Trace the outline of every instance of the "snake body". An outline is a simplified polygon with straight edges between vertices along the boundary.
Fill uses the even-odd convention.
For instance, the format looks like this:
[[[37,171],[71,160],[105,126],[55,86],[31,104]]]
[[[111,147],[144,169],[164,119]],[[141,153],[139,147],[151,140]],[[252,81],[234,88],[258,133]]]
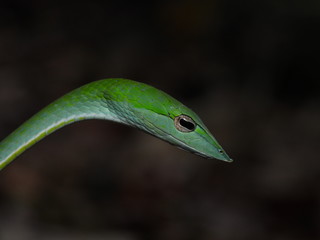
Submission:
[[[27,149],[46,136],[58,129],[68,124],[78,121],[88,119],[103,119],[118,122],[138,128],[170,143],[184,149],[207,158],[214,158],[230,162],[232,161],[196,114],[181,103],[162,91],[148,85],[134,81],[125,79],[105,79],[92,82],[72,91],[44,108],[28,120],[13,132],[0,143],[0,170],[2,169]]]

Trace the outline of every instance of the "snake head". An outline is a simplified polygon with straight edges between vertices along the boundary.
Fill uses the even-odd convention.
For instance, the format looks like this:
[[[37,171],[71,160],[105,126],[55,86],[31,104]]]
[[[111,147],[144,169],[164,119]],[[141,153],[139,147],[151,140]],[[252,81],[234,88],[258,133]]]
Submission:
[[[191,115],[188,110],[188,114],[183,113],[176,115],[165,115],[156,113],[149,110],[142,109],[144,110],[138,112],[143,123],[138,123],[137,127],[180,148],[201,156],[207,158],[213,158],[224,161],[229,162],[233,161],[227,154],[212,135],[202,122],[198,116],[193,113]]]
[[[115,91],[110,91],[120,93],[116,97],[112,96],[108,99],[117,99],[117,101],[108,101],[109,109],[117,113],[120,122],[136,127],[145,131],[178,147],[206,158],[214,158],[228,162],[232,162],[232,160],[219,144],[201,120],[196,113],[169,95],[155,88],[148,85],[134,82],[128,80],[125,87],[120,85],[115,84]]]

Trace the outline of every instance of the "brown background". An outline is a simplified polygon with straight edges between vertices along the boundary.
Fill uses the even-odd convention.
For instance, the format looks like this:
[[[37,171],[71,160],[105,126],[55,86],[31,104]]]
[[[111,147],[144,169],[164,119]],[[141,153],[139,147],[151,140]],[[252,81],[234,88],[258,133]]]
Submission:
[[[34,113],[61,95],[85,83],[107,77],[125,77],[153,85],[171,94],[196,111],[235,161],[231,164],[201,158],[180,150],[137,130],[113,123],[93,120],[75,124],[60,130],[33,147],[0,173],[0,239],[8,240],[33,239],[122,239],[175,239],[227,240],[270,239],[280,240],[295,239],[320,239],[320,168],[319,47],[320,1],[247,0],[185,1],[73,1],[32,1],[0,1],[0,140],[5,137]]]

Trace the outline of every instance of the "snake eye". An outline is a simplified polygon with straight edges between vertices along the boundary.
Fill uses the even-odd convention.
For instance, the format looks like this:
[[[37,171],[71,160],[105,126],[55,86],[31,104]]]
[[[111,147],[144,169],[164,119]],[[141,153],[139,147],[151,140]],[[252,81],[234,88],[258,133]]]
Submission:
[[[182,114],[174,118],[174,122],[175,126],[179,131],[184,132],[191,132],[195,130],[196,126],[196,125],[192,118],[188,116]]]

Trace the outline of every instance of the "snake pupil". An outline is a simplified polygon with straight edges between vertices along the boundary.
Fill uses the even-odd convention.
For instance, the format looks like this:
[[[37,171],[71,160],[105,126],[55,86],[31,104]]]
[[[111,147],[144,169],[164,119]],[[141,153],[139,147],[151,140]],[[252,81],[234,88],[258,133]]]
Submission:
[[[191,131],[194,130],[195,126],[193,123],[186,120],[182,118],[180,120],[181,127],[182,126]]]

